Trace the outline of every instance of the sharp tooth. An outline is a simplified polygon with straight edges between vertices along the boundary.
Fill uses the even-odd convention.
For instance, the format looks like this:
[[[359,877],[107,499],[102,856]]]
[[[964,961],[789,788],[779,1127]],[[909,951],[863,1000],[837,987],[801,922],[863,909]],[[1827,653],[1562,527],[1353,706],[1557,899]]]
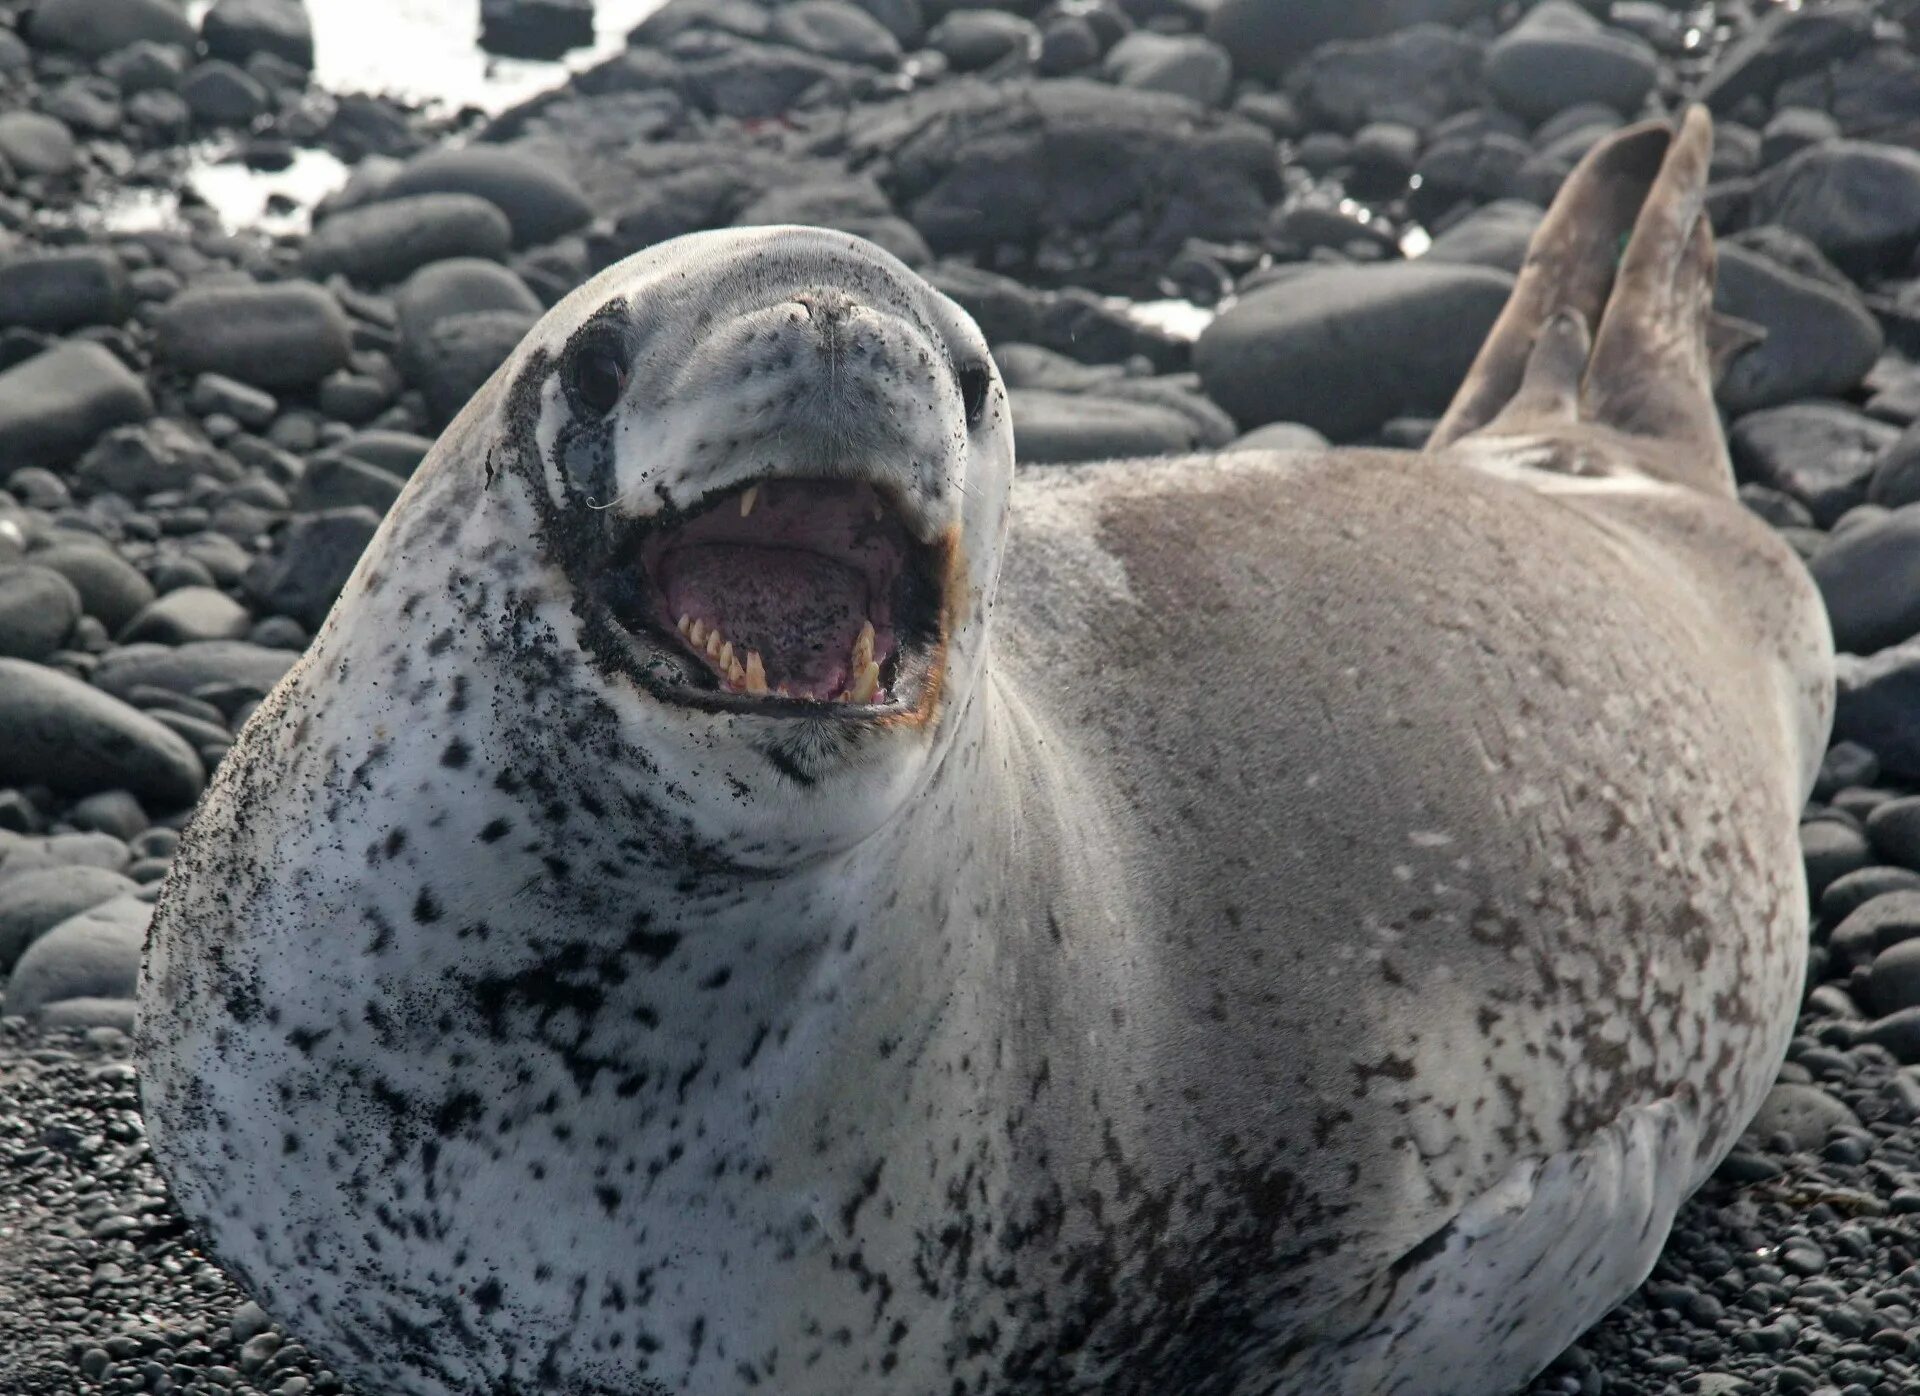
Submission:
[[[704,620],[695,619],[687,635],[694,645],[698,646],[703,645],[708,632]]]
[[[730,682],[736,685],[743,684],[745,676],[745,669],[736,657],[728,656],[727,673]]]
[[[776,693],[778,697],[790,699],[792,696],[789,685],[783,684],[777,688]]]
[[[684,635],[689,633],[691,625],[690,617],[684,614],[679,617],[677,624],[678,631]]]
[[[847,691],[850,701],[864,704],[871,700],[877,686],[879,667],[876,663],[868,662],[860,672]]]
[[[869,619],[863,623],[862,629],[855,641],[852,652],[851,672],[857,674],[874,659],[875,630]]]
[[[762,660],[758,652],[748,650],[743,673],[743,681],[747,691],[752,694],[764,696],[768,690],[767,682]]]
[[[710,659],[717,659],[721,651],[723,641],[721,634],[716,625],[709,633],[704,646],[706,656]]]
[[[875,522],[881,522],[884,518],[884,508],[880,501],[876,500],[871,504],[872,517]]]
[[[734,649],[731,641],[721,644],[717,657],[717,663],[719,668],[724,671],[731,671],[734,661]]]
[[[748,516],[754,506],[760,486],[756,484],[747,488],[740,496],[740,514],[743,518]]]

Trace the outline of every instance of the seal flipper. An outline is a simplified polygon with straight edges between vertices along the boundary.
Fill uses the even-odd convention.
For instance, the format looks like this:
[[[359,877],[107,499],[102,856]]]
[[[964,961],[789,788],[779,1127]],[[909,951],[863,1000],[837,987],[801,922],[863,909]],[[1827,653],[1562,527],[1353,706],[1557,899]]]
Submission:
[[[1674,133],[1662,122],[1633,127],[1596,145],[1569,178],[1535,236],[1513,295],[1429,445],[1438,450],[1477,430],[1506,435],[1555,426],[1522,405],[1534,345],[1562,310],[1573,310],[1597,326],[1574,412],[1558,416],[1558,425],[1588,423],[1657,442],[1661,449],[1637,453],[1637,464],[1658,478],[1719,494],[1732,492],[1731,471],[1712,391],[1716,367],[1725,360],[1709,346],[1717,329],[1711,305],[1715,256],[1704,201],[1712,143],[1711,117],[1694,106]],[[1614,268],[1614,252],[1624,239],[1625,249]]]

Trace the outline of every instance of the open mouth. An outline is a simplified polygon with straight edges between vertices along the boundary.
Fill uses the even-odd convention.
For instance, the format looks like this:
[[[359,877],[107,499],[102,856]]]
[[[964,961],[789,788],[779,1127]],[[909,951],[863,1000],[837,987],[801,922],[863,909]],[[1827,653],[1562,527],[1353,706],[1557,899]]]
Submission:
[[[640,525],[613,570],[620,583],[608,597],[618,622],[655,651],[642,676],[662,697],[706,707],[797,713],[848,713],[914,707],[937,666],[944,570],[938,547],[917,540],[890,495],[863,482],[769,479],[707,497],[696,509]]]

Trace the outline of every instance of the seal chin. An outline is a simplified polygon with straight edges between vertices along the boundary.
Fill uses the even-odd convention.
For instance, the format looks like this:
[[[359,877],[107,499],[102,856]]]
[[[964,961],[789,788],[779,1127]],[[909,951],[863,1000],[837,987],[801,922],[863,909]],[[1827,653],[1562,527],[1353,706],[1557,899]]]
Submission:
[[[779,719],[870,721],[922,711],[932,702],[944,664],[946,592],[950,581],[943,540],[916,535],[903,500],[885,485],[843,479],[764,477],[704,495],[693,507],[630,521],[589,584],[627,641],[623,661],[632,678],[661,702],[689,708]]]

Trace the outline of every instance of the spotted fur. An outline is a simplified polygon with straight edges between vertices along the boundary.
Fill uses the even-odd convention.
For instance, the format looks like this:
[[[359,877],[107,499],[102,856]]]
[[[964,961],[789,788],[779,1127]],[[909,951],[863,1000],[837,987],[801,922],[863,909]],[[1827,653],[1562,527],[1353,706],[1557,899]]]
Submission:
[[[1817,597],[1789,553],[1733,502],[1638,475],[1631,441],[1582,435],[1593,470],[1536,469],[1527,443],[1433,453],[1238,454],[1038,472],[1013,483],[1003,396],[967,428],[955,366],[985,352],[966,317],[883,253],[836,234],[758,229],[678,240],[613,269],[553,311],[437,446],[375,541],[313,648],[250,721],[187,835],[153,925],[138,1038],[154,1153],[209,1247],[269,1310],[362,1390],[386,1395],[1231,1396],[1493,1393],[1524,1379],[1645,1274],[1675,1213],[1752,1113],[1784,1049],[1803,970],[1806,908],[1793,828],[1828,722],[1830,657]],[[675,508],[797,458],[806,473],[888,471],[957,560],[940,701],[914,719],[851,729],[669,708],[632,680],[593,593],[613,519]],[[636,335],[634,387],[609,428],[580,424],[555,380],[571,333],[609,315]],[[860,333],[827,355],[789,308],[824,287],[863,306]]]

